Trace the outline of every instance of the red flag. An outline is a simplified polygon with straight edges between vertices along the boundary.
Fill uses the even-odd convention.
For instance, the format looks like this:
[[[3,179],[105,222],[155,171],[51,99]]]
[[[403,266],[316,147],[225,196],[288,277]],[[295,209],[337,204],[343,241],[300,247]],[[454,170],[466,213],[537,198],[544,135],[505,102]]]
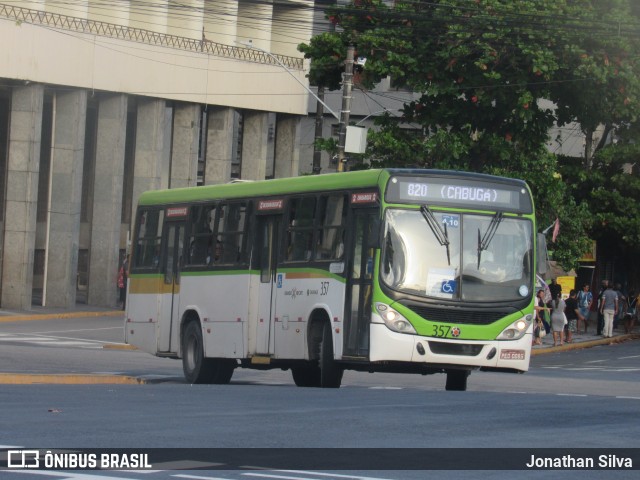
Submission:
[[[555,243],[557,237],[559,232],[560,226],[559,218],[556,218],[553,230],[552,237],[552,242]]]

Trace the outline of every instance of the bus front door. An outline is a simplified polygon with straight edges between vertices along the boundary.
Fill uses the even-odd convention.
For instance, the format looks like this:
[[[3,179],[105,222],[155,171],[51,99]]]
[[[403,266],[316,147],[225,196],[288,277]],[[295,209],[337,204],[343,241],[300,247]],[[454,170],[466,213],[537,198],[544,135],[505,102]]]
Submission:
[[[185,227],[182,222],[167,222],[164,227],[162,244],[164,245],[162,271],[164,275],[160,305],[160,313],[158,321],[158,352],[165,353],[177,353],[179,338],[179,307],[180,285],[180,270],[182,263],[182,258]]]
[[[374,246],[378,213],[378,209],[365,208],[353,210],[353,223],[352,238],[349,244],[350,251],[345,303],[345,333],[343,342],[343,355],[347,357],[367,358],[369,354],[369,327],[371,316],[371,303],[374,260]]]
[[[277,290],[281,285],[277,270],[279,235],[281,220],[281,215],[266,215],[257,217],[258,223],[258,233],[257,244],[259,249],[258,264],[260,272],[260,282],[258,288],[258,311],[256,341],[256,353],[267,355],[274,353],[274,330],[276,307]]]

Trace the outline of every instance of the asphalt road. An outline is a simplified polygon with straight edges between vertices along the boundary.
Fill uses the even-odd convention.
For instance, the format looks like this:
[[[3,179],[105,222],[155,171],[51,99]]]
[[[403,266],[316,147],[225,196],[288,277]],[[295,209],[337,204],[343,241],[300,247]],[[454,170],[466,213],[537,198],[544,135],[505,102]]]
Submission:
[[[454,448],[462,460],[478,461],[474,470],[406,471],[390,462],[388,469],[369,470],[361,466],[366,459],[356,458],[354,468],[340,470],[303,468],[275,470],[271,464],[249,455],[254,470],[174,470],[164,461],[145,471],[84,471],[40,470],[0,471],[0,479],[59,478],[90,480],[122,479],[145,480],[189,478],[199,480],[263,478],[286,479],[344,479],[493,478],[599,478],[637,478],[638,459],[632,470],[545,470],[519,468],[511,471],[485,470],[479,453],[494,461],[514,459],[513,447],[525,455],[545,447],[560,455],[577,448],[587,448],[594,454],[640,450],[640,425],[636,416],[640,405],[640,341],[534,356],[530,372],[522,375],[473,372],[467,392],[445,392],[443,375],[428,376],[346,372],[342,388],[334,390],[296,388],[288,371],[236,371],[230,385],[187,385],[182,378],[180,361],[157,358],[137,351],[103,348],[121,342],[122,320],[109,318],[67,319],[0,324],[0,364],[3,371],[42,373],[112,373],[150,378],[151,384],[138,385],[0,385],[0,448],[120,448],[165,448],[159,453],[194,448],[267,448],[287,455],[291,448],[340,448],[421,449],[424,456],[438,456],[436,448]],[[201,464],[183,464],[182,468],[208,467],[206,461]],[[321,451],[322,459],[330,461],[331,450]],[[368,450],[374,459],[385,458]],[[298,460],[306,458],[290,453]]]

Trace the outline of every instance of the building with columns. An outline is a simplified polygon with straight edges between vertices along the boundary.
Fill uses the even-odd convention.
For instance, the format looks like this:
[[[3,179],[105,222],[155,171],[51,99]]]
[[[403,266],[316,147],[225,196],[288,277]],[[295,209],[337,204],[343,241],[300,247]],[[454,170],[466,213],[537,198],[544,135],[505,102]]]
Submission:
[[[307,113],[308,95],[299,82],[306,82],[303,58],[295,47],[311,37],[315,2],[300,0],[253,1],[249,0],[146,0],[105,0],[66,2],[51,0],[16,1],[0,0],[0,169],[0,308],[29,310],[33,304],[67,308],[80,301],[97,306],[117,306],[117,269],[127,249],[138,196],[145,190],[224,183],[233,178],[252,180],[297,175],[299,168],[300,121]]]

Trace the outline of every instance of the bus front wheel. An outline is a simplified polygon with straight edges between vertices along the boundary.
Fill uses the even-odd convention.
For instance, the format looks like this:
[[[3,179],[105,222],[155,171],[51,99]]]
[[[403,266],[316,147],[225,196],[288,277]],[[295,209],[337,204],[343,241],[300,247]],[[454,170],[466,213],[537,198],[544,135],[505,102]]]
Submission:
[[[467,387],[467,380],[470,372],[466,370],[447,370],[446,375],[446,384],[445,389],[449,391],[466,391]]]
[[[322,338],[319,351],[320,381],[320,388],[340,388],[344,370],[340,365],[336,363],[334,359],[333,344],[331,325],[325,321],[322,332]]]
[[[291,368],[292,375],[295,385],[299,387],[316,387],[320,386],[320,371],[317,365],[306,365],[302,366],[295,366]]]

